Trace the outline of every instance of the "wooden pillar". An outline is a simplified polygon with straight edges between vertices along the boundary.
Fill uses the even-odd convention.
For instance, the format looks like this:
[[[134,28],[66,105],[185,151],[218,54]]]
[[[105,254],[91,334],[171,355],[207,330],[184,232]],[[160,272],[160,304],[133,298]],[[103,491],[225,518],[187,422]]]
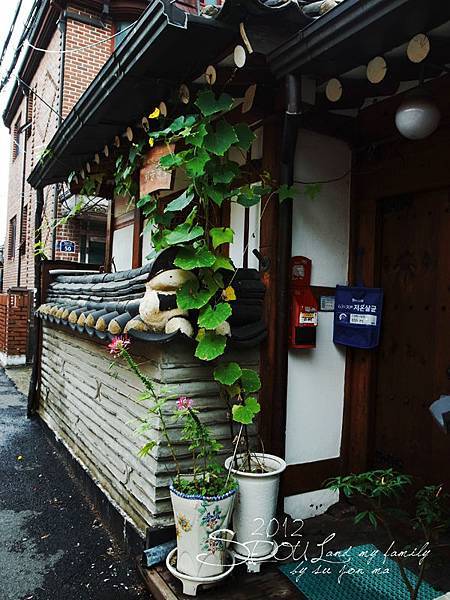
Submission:
[[[282,456],[284,453],[285,425],[283,416],[286,399],[279,394],[278,385],[278,376],[274,369],[276,349],[277,325],[276,295],[277,267],[277,232],[279,200],[274,196],[266,207],[264,199],[262,203],[263,216],[261,220],[260,235],[260,251],[269,267],[262,274],[263,281],[266,287],[265,306],[265,316],[268,332],[268,337],[261,347],[260,370],[262,381],[262,388],[260,393],[261,413],[259,427],[262,440],[266,451]],[[274,117],[264,124],[263,170],[269,172],[273,179],[279,182],[280,172],[279,154],[274,150],[280,148],[282,122],[280,117]]]

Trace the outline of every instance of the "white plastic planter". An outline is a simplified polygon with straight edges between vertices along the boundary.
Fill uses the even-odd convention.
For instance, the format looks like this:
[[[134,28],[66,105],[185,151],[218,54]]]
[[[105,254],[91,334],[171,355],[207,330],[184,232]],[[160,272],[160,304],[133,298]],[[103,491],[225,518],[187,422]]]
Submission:
[[[177,536],[177,571],[195,578],[210,578],[222,574],[226,568],[225,561],[226,550],[233,535],[228,529],[236,494],[235,489],[221,496],[208,497],[204,496],[183,494],[171,486],[170,490]],[[217,536],[225,541],[213,539],[210,534],[222,530]]]
[[[247,472],[234,469],[232,465],[233,457],[229,457],[224,463],[227,470],[231,467],[231,471],[239,485],[233,517],[233,529],[235,533],[233,548],[239,555],[250,559],[263,557],[269,555],[274,547],[274,534],[277,528],[275,520],[280,479],[281,473],[287,468],[284,460],[274,455],[259,453],[252,453],[254,464],[262,464],[267,472],[259,473]],[[243,455],[239,455],[238,459],[240,464]]]

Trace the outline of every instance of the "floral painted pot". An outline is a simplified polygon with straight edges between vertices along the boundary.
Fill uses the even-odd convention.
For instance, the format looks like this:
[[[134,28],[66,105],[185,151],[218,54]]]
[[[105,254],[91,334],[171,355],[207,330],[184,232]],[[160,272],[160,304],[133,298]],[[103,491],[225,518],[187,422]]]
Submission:
[[[231,540],[232,534],[228,529],[236,495],[236,489],[221,496],[186,495],[178,491],[171,484],[170,489],[171,498],[174,514],[177,539],[177,571],[196,578],[213,577],[222,573],[225,569],[225,560],[226,548]],[[214,532],[218,532],[214,537]]]

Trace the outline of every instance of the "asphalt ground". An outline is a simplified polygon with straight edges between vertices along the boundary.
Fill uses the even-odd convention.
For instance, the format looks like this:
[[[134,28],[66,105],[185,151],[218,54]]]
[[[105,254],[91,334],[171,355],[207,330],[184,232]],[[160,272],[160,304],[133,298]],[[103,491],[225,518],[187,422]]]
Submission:
[[[26,418],[26,398],[0,368],[0,600],[138,600],[150,598],[142,585],[136,570],[134,557],[127,556],[106,528],[85,496],[67,464],[48,440],[38,421],[31,421]]]

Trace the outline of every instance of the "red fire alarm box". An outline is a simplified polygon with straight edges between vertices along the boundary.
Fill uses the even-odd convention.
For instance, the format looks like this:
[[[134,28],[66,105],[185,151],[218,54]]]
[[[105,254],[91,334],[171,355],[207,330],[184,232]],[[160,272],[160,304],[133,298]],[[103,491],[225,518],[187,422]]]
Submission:
[[[307,349],[316,347],[316,333],[318,322],[318,303],[310,288],[311,277],[312,261],[306,257],[297,256],[291,258],[291,311],[290,324],[289,347],[295,349]]]

